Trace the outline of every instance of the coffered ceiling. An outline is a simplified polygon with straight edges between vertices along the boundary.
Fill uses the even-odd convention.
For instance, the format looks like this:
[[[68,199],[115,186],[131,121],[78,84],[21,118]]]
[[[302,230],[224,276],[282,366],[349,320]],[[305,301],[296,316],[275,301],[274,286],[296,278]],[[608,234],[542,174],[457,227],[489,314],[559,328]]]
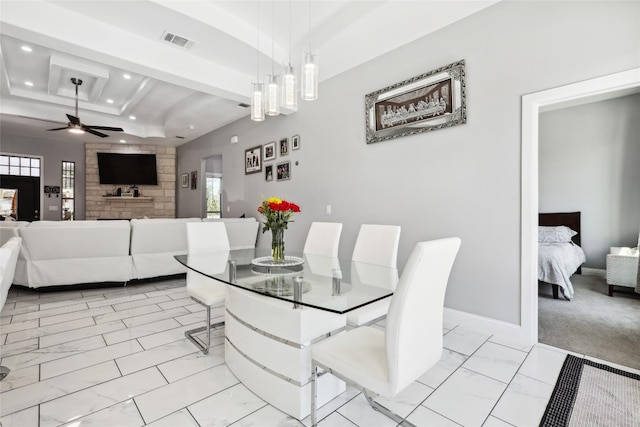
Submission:
[[[249,110],[238,105],[249,104],[250,84],[259,72],[261,81],[274,69],[277,75],[291,52],[292,63],[298,70],[303,49],[311,47],[320,57],[320,82],[441,28],[493,4],[497,1],[456,1],[227,1],[183,0],[75,1],[3,0],[0,5],[0,129],[3,135],[19,135],[41,139],[86,142],[95,141],[158,144],[176,146],[192,140],[238,119],[248,119]],[[73,135],[65,130],[46,131],[68,125],[67,114],[75,116],[75,87],[70,78],[82,79],[78,90],[78,116],[83,124],[123,128],[124,132],[100,131],[109,135],[105,139],[91,134]]]

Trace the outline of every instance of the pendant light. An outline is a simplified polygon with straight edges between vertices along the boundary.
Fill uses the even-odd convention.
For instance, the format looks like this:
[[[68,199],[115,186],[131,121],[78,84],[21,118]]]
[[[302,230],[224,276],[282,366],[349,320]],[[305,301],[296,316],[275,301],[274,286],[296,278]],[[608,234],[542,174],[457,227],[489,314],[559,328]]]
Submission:
[[[288,52],[288,63],[283,67],[282,90],[282,106],[293,112],[297,111],[297,94],[296,90],[297,82],[293,66],[291,64],[291,0],[289,0],[289,34],[288,41],[289,45]]]
[[[271,74],[267,76],[268,78],[265,106],[265,114],[271,116],[276,116],[280,114],[280,90],[278,86],[278,77],[274,71],[274,50],[275,42],[274,38],[275,18],[275,2],[272,1],[272,48],[271,63],[272,67]]]
[[[264,92],[264,86],[259,79],[259,59],[260,53],[259,44],[260,34],[259,30],[260,12],[260,2],[258,1],[257,23],[256,26],[257,33],[256,54],[256,82],[252,82],[251,103],[251,121],[265,121],[264,100],[263,94]]]
[[[308,5],[308,32],[309,46],[308,50],[303,53],[303,61],[301,81],[301,96],[303,100],[312,101],[317,99],[318,95],[318,72],[317,55],[312,52],[310,47],[311,43],[311,35],[310,13],[311,3],[309,0]]]

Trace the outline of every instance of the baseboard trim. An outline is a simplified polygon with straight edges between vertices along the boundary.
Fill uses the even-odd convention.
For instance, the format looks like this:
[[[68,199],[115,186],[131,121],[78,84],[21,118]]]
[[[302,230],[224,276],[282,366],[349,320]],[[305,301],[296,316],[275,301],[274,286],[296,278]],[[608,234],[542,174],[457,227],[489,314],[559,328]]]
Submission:
[[[446,323],[454,324],[472,329],[479,332],[494,335],[506,340],[511,341],[517,344],[525,346],[535,344],[530,338],[526,337],[521,326],[514,324],[482,316],[445,307],[444,310],[444,319]]]

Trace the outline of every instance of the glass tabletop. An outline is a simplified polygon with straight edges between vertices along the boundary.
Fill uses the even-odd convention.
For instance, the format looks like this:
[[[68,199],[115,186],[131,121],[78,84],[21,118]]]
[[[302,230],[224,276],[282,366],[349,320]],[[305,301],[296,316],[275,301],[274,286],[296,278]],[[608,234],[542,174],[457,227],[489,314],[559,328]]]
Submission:
[[[398,280],[398,269],[348,260],[297,253],[289,253],[284,264],[274,264],[270,259],[270,251],[265,249],[244,249],[237,250],[175,256],[176,260],[191,270],[233,286],[274,298],[291,302],[296,306],[305,306],[336,313],[342,314],[392,295]]]

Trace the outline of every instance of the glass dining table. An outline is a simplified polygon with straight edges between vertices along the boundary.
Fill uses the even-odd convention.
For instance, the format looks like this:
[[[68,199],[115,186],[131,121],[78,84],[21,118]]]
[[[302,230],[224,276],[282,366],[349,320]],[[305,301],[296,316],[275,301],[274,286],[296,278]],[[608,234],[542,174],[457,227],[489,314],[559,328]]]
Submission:
[[[176,260],[192,271],[228,285],[225,300],[225,360],[230,371],[248,388],[261,398],[285,413],[301,420],[310,414],[310,348],[311,344],[346,330],[346,314],[392,295],[398,280],[398,270],[349,260],[306,254],[288,253],[284,263],[275,264],[267,249],[244,249],[227,251],[174,256]],[[318,382],[318,402],[321,406],[344,391],[346,387],[342,381],[330,375],[323,375]]]

